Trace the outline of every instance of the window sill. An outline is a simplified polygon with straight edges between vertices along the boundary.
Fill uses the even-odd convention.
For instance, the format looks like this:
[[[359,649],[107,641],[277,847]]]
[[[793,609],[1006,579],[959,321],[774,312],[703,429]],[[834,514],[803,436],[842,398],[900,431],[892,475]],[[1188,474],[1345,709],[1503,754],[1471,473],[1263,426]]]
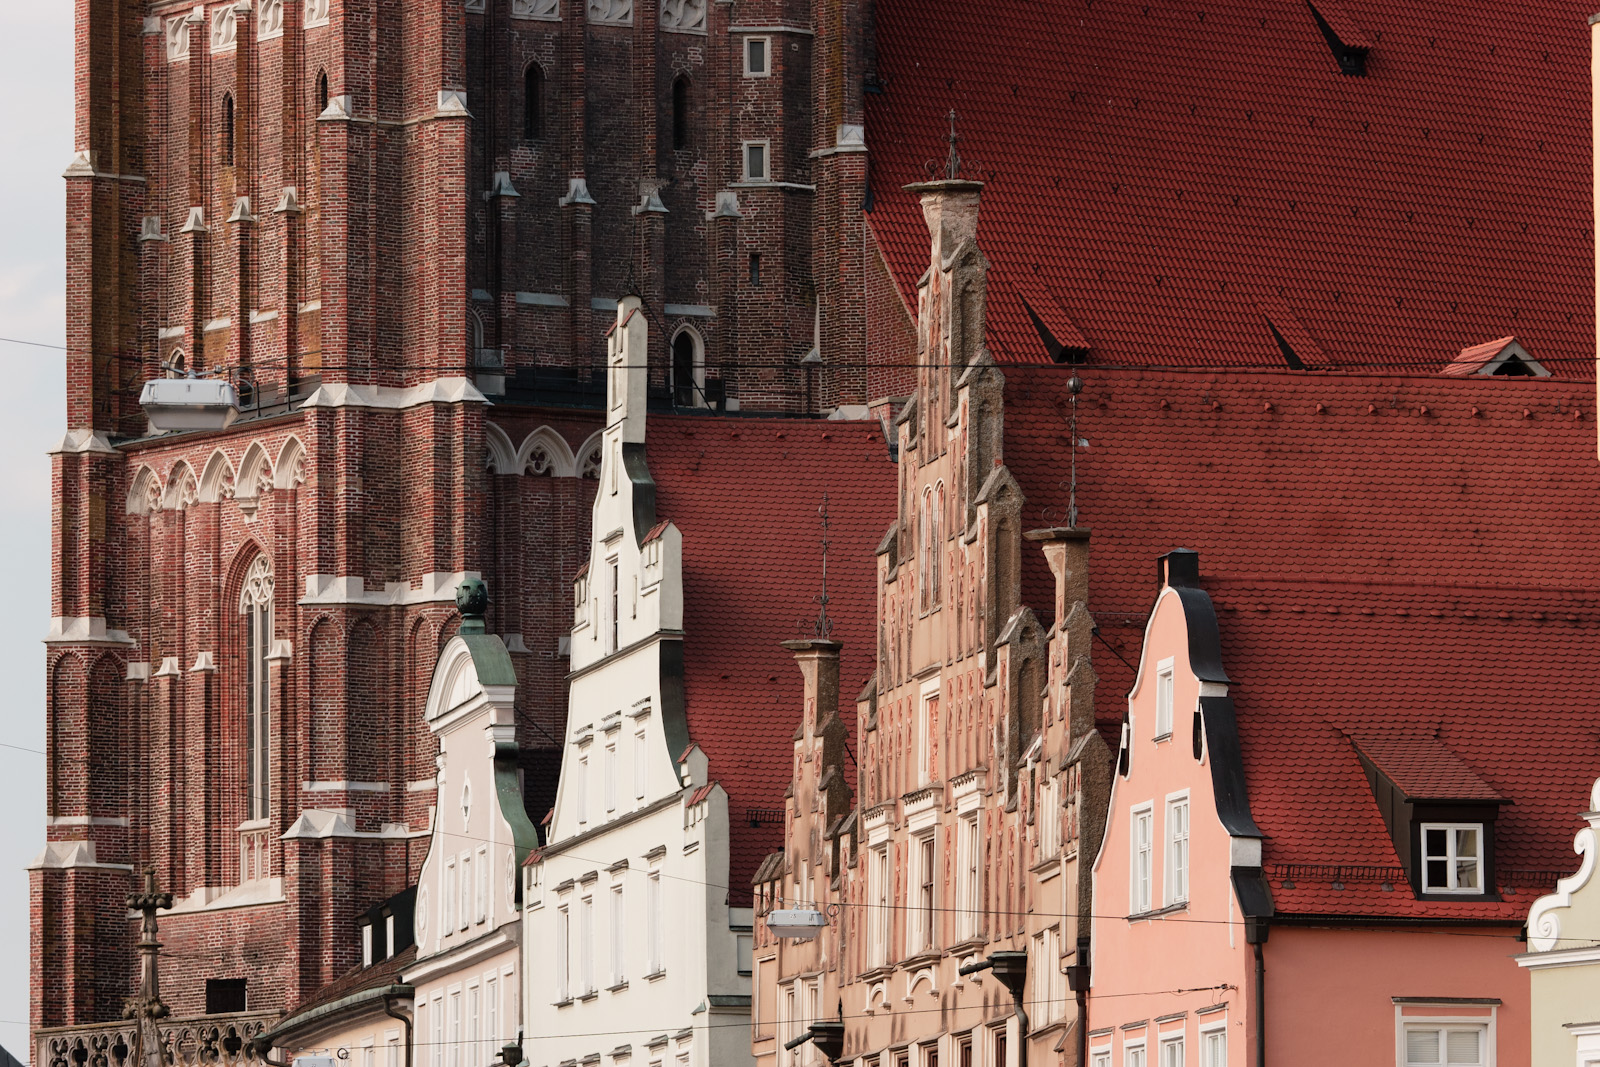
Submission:
[[[559,1008],[570,1006],[574,1002],[572,998],[570,997],[553,1002],[553,1006]]]
[[[665,977],[666,973],[664,968],[650,973],[643,976],[646,981],[654,982]]]
[[[1153,742],[1158,744],[1172,739],[1173,734],[1170,730],[1164,733],[1159,734],[1152,738]]]
[[[1163,918],[1170,915],[1188,912],[1188,901],[1184,900],[1158,909],[1130,914],[1126,917],[1128,922],[1142,921]]]
[[[582,1002],[589,1002],[598,998],[598,991],[592,991],[576,998]]]
[[[885,978],[892,974],[895,968],[886,964],[880,964],[858,974],[858,980],[864,982],[870,982]]]
[[[987,939],[981,936],[973,936],[949,946],[947,952],[949,956],[958,958],[971,954],[984,947],[988,944]]]
[[[614,993],[625,990],[628,988],[629,983],[625,980],[607,987],[606,991],[610,993]]]
[[[1053,854],[1035,865],[1030,869],[1030,873],[1053,875],[1060,872],[1060,854]]]
[[[910,970],[929,965],[943,958],[944,952],[937,948],[928,948],[920,951],[899,961],[899,968],[903,970]]]

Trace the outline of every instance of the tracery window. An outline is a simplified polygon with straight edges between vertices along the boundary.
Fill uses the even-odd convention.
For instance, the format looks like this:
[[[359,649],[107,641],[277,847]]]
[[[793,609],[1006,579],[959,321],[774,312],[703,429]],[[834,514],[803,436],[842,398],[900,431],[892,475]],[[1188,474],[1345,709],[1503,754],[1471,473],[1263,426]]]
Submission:
[[[261,555],[251,564],[243,583],[240,599],[240,612],[243,618],[243,649],[245,664],[246,789],[248,820],[267,819],[270,809],[270,685],[267,661],[272,639],[274,578],[270,559]]]

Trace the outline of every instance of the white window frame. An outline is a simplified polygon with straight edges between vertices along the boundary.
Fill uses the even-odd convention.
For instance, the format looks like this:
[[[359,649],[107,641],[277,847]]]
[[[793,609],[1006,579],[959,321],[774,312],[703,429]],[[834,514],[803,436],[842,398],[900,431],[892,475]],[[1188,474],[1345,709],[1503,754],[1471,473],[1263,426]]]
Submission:
[[[930,714],[930,708],[936,712],[940,701],[940,690],[937,678],[924,685],[918,698],[914,738],[916,763],[917,785],[921,787],[930,784],[933,779],[932,732],[937,726],[934,722],[935,714]]]
[[[626,984],[625,967],[626,943],[626,934],[624,887],[620,883],[612,886],[610,895],[611,917],[610,933],[611,963],[611,987],[619,987]]]
[[[1156,693],[1155,740],[1170,737],[1173,731],[1174,707],[1174,658],[1168,656],[1157,664]]]
[[[488,846],[484,844],[477,849],[477,860],[475,866],[475,922],[480,923],[487,921],[489,906],[489,886],[492,875]]]
[[[1130,914],[1137,915],[1153,911],[1153,888],[1156,876],[1153,842],[1153,802],[1146,801],[1130,808],[1130,884]],[[1141,843],[1140,826],[1144,827],[1144,835]],[[1142,853],[1145,869],[1140,869]]]
[[[1189,877],[1191,810],[1189,794],[1186,790],[1167,797],[1164,822],[1165,856],[1162,874],[1163,898],[1166,906],[1186,904],[1189,898]],[[1180,834],[1179,811],[1182,824]]]
[[[586,996],[597,991],[595,979],[595,930],[593,893],[581,897],[580,906],[580,957],[579,961],[582,995]]]
[[[1146,1040],[1142,1037],[1133,1042],[1124,1042],[1123,1055],[1123,1061],[1124,1067],[1149,1067],[1146,1052]]]
[[[1036,824],[1038,858],[1040,862],[1059,856],[1061,849],[1061,802],[1060,781],[1056,776],[1046,775],[1040,785]]]
[[[1421,858],[1421,884],[1423,893],[1461,895],[1482,895],[1486,892],[1485,881],[1487,872],[1485,859],[1486,825],[1482,823],[1423,823],[1420,827],[1418,847]],[[1475,860],[1477,886],[1459,887],[1455,884],[1457,880],[1457,831],[1470,830],[1476,832],[1477,852]],[[1430,856],[1427,850],[1427,836],[1430,830],[1446,832],[1447,849],[1445,855],[1447,882],[1445,886],[1430,885],[1428,867]]]
[[[470,1061],[476,1058],[481,1064],[483,1043],[482,1034],[482,986],[476,982],[469,982],[466,988],[463,1026],[465,1058],[468,1062],[467,1067],[478,1067]]]
[[[963,816],[958,823],[958,860],[960,867],[958,878],[958,913],[960,940],[969,940],[978,936],[982,927],[979,922],[980,912],[982,860],[982,841],[978,829],[979,812],[974,812],[970,815]]]
[[[460,989],[448,990],[446,1002],[447,1006],[446,1061],[447,1067],[462,1067],[461,1026],[461,1017],[462,1009]]]
[[[1199,1036],[1199,1049],[1200,1067],[1228,1067],[1227,1035],[1227,1022],[1224,1018],[1214,1023],[1206,1023],[1201,1026]],[[1215,1053],[1220,1045],[1220,1057]]]
[[[887,844],[871,848],[869,860],[869,898],[871,933],[869,941],[870,963],[873,967],[887,966],[889,955],[890,925],[890,873]]]
[[[585,825],[588,821],[588,791],[589,765],[587,752],[582,752],[577,762],[574,801],[576,809],[576,821],[581,825]]]
[[[1110,1044],[1091,1048],[1089,1054],[1091,1067],[1111,1067],[1112,1051]],[[1005,1067],[1005,1065],[997,1065],[997,1067]]]
[[[647,763],[646,732],[642,729],[634,733],[634,781],[635,799],[643,799],[646,793]]]
[[[455,931],[455,916],[456,898],[458,890],[456,859],[452,857],[445,862],[443,874],[443,884],[441,888],[440,917],[441,936],[449,936]]]
[[[603,754],[603,770],[605,801],[605,808],[608,814],[616,812],[617,806],[619,768],[618,763],[617,741],[613,737],[605,744]]]
[[[556,1003],[564,1003],[571,1000],[571,919],[569,908],[565,902],[557,907],[556,958]]]
[[[1187,1067],[1185,1059],[1186,1053],[1185,1033],[1159,1034],[1158,1055],[1158,1067]],[[1175,1058],[1171,1050],[1176,1050]]]
[[[746,36],[742,47],[743,73],[745,77],[770,77],[772,70],[772,36]],[[762,43],[764,62],[759,69],[753,66],[751,62],[751,45],[758,42]]]
[[[771,139],[754,139],[741,142],[741,172],[746,183],[766,183],[772,181],[771,147]],[[750,153],[752,148],[760,148],[763,167],[760,174],[753,174],[750,167],[751,157]]]
[[[1396,1060],[1398,1067],[1493,1067],[1496,1061],[1495,1024],[1495,1012],[1486,1018],[1482,1016],[1401,1016],[1397,1005]],[[1450,1065],[1444,1033],[1453,1030],[1475,1030],[1481,1032],[1480,1058],[1477,1064]],[[1434,1064],[1408,1059],[1406,1035],[1412,1030],[1438,1030],[1441,1034],[1440,1059]]]
[[[930,951],[937,947],[935,940],[938,910],[937,893],[938,842],[934,829],[911,837],[911,853],[912,897],[909,954]]]
[[[659,976],[665,973],[664,940],[665,911],[664,890],[659,870],[651,870],[647,876],[647,943],[651,976]]]

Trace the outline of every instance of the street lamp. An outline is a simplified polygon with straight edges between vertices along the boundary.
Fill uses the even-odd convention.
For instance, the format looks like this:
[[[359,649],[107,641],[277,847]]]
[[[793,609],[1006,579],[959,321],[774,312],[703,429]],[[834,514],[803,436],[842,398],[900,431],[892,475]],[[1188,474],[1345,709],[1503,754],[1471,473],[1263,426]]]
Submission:
[[[843,1051],[844,1037],[844,1024],[842,1020],[811,1023],[806,1032],[786,1043],[784,1047],[785,1051],[792,1051],[808,1041],[812,1042],[820,1053],[832,1064],[836,1064]]]
[[[770,911],[766,918],[766,924],[769,931],[778,937],[785,937],[803,941],[809,941],[815,939],[826,924],[826,919],[818,909],[786,909]]]
[[[1019,1025],[1019,1054],[1023,1063],[1027,1062],[1027,1040],[1029,1029],[1029,1021],[1023,1005],[1027,971],[1027,952],[1018,950],[995,951],[986,959],[961,967],[958,972],[963,977],[985,970],[991,970],[995,977],[1011,993]]]

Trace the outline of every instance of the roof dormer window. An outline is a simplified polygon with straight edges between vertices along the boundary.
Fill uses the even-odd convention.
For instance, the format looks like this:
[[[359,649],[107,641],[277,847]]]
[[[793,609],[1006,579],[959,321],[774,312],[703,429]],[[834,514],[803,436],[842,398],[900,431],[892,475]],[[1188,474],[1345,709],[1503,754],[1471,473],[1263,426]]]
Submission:
[[[1424,893],[1455,893],[1478,894],[1483,892],[1484,878],[1483,825],[1478,823],[1425,823],[1421,825],[1422,865],[1422,885]]]
[[[1507,336],[1496,340],[1462,349],[1457,358],[1445,367],[1442,374],[1454,377],[1549,377],[1551,373],[1534,359],[1515,336]]]

